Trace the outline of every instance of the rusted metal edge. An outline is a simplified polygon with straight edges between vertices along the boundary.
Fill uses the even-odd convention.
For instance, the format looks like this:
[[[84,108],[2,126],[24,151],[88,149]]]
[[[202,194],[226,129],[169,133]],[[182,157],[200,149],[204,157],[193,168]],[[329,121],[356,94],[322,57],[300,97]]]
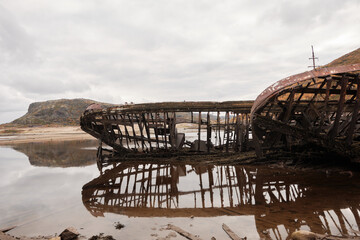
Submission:
[[[208,111],[212,112],[221,111],[233,111],[245,113],[250,113],[251,108],[254,102],[255,101],[248,100],[246,101],[237,101],[215,102],[170,102],[148,103],[126,105],[104,108],[90,108],[85,111],[84,115],[95,113],[102,113],[106,114],[118,112],[122,113],[141,112],[149,112],[147,111],[162,112],[166,111],[169,112],[179,112],[202,111]]]
[[[349,65],[339,66],[334,67],[324,68],[313,70],[290,76],[276,82],[264,90],[255,100],[251,110],[251,115],[252,115],[267,102],[265,101],[270,98],[276,94],[280,91],[296,83],[300,84],[304,81],[311,80],[309,79],[316,78],[336,74],[346,73],[360,71],[360,64],[353,64]]]

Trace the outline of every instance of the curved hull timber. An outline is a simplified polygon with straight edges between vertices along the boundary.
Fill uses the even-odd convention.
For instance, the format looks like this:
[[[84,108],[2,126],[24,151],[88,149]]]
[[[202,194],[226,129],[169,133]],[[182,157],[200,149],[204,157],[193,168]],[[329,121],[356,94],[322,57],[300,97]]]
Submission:
[[[306,72],[283,79],[275,83],[262,92],[255,101],[251,111],[251,123],[253,140],[258,156],[261,157],[265,154],[267,150],[279,147],[290,149],[296,146],[307,145],[317,146],[330,151],[334,151],[350,157],[358,156],[358,146],[360,142],[360,123],[359,119],[360,101],[360,81],[359,76],[360,64],[354,64],[345,66],[318,69]]]
[[[111,147],[118,152],[129,152],[144,153],[178,151],[186,149],[194,153],[204,152],[208,153],[217,151],[224,152],[237,152],[246,150],[249,139],[250,112],[253,101],[230,101],[228,102],[170,102],[124,105],[102,109],[100,106],[90,107],[84,112],[80,119],[80,123],[82,130],[92,135]],[[188,131],[187,128],[192,128],[192,131]]]

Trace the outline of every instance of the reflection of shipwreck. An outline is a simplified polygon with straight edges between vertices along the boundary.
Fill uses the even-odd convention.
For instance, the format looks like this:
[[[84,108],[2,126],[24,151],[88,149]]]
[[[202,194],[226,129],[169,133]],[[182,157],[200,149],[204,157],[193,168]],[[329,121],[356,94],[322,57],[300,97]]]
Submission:
[[[132,165],[121,163],[105,171],[102,175],[83,186],[82,196],[84,204],[90,213],[96,216],[102,216],[107,212],[122,214],[135,217],[187,217],[191,216],[202,217],[209,217],[226,215],[231,216],[248,215],[253,216],[259,236],[263,236],[265,232],[270,232],[275,239],[282,239],[302,227],[309,227],[313,232],[328,234],[340,233],[353,235],[357,231],[360,224],[359,208],[360,198],[358,186],[350,186],[349,179],[338,177],[334,179],[321,176],[302,173],[301,176],[292,173],[268,169],[236,166],[172,165],[147,164],[139,165]],[[285,236],[279,232],[279,227],[285,227],[286,231]],[[352,184],[358,181],[351,179]],[[189,185],[190,180],[193,184]]]
[[[357,147],[360,137],[359,111],[360,107],[360,82],[359,78],[360,64],[352,65],[319,69],[292,76],[275,83],[258,96],[255,102],[249,101],[225,102],[220,103],[212,102],[178,102],[126,105],[104,109],[98,106],[93,106],[86,110],[81,118],[81,126],[83,130],[96,137],[119,152],[132,152],[178,151],[188,145],[192,152],[237,152],[246,151],[253,146],[259,158],[270,149],[277,147],[292,150],[297,146],[310,145],[337,152],[349,157],[358,156]],[[184,133],[179,131],[178,127],[179,123],[187,123],[196,124],[197,134],[193,142],[188,142]]]

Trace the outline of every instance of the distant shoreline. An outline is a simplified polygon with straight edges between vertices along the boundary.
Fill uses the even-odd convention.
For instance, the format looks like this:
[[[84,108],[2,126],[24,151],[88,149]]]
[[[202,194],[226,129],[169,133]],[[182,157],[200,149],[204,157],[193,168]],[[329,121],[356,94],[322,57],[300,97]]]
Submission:
[[[95,138],[88,134],[82,131],[79,126],[43,126],[37,127],[9,127],[0,129],[0,146],[22,143],[36,142],[57,141],[84,140],[95,140]]]

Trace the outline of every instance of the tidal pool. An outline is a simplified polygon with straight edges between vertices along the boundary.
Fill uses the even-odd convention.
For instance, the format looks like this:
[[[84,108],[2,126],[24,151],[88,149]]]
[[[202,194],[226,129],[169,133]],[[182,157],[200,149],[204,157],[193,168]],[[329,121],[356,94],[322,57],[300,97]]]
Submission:
[[[179,235],[174,236],[170,230],[166,230],[167,224],[172,224],[204,239],[230,239],[222,229],[222,224],[229,226],[237,235],[251,239],[287,239],[292,232],[299,229],[309,230],[317,233],[337,235],[359,235],[360,217],[360,187],[359,174],[347,172],[337,173],[333,172],[297,171],[254,166],[230,165],[232,166],[169,164],[140,164],[120,163],[103,166],[99,169],[96,163],[96,151],[97,141],[68,141],[64,142],[30,143],[0,148],[0,213],[0,228],[18,226],[9,233],[15,236],[33,236],[59,233],[66,227],[73,226],[87,238],[100,233],[111,235],[116,239],[159,239],[168,236],[172,239],[185,239]],[[119,230],[114,227],[118,222],[126,226]]]

